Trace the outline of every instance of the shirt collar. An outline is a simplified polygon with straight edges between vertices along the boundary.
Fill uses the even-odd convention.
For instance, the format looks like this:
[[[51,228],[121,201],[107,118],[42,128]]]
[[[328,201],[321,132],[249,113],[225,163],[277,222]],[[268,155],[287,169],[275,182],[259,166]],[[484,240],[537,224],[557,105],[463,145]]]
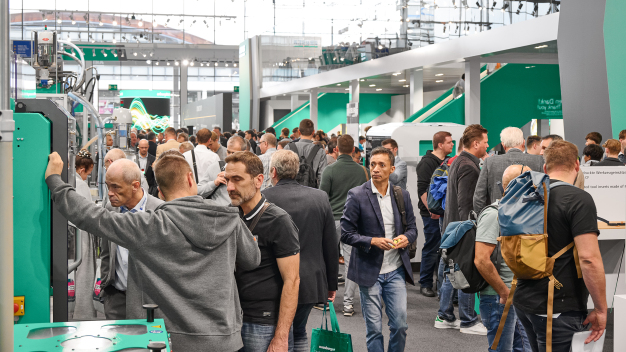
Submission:
[[[208,150],[208,149],[205,145],[199,144],[195,147],[195,149],[199,149]]]
[[[275,186],[277,186],[287,184],[298,184],[296,180],[294,179],[287,178],[283,178],[277,182]]]
[[[351,156],[347,154],[342,154],[338,156],[337,161],[342,160],[348,160],[353,162],[353,160]]]
[[[275,152],[278,150],[275,148],[269,148],[266,150],[266,154],[271,152]]]
[[[522,153],[524,152],[518,148],[513,148],[509,149],[506,153],[507,154],[513,152],[513,153],[517,152]]]
[[[464,155],[469,158],[478,166],[480,165],[480,159],[474,155],[466,151],[464,151],[459,155]]]
[[[298,141],[298,142],[309,143],[313,143],[313,140],[305,139],[301,139],[299,140]]]
[[[375,194],[380,194],[380,193],[373,182],[373,179],[370,180],[371,184],[372,192]],[[382,196],[380,197],[385,197],[390,195],[390,187],[391,183],[389,181],[388,184],[388,188],[385,196],[380,195]]]
[[[131,211],[135,209],[135,212],[141,212],[145,211],[145,208],[147,200],[147,192],[140,188],[140,189],[143,193],[143,197]],[[123,205],[121,206],[120,207],[120,212],[127,212],[129,211],[127,207]]]
[[[244,219],[244,220],[249,221],[253,219],[257,214],[265,203],[266,201],[265,195],[261,194],[262,196],[261,200],[257,204],[248,214],[243,214],[241,207],[239,207],[240,213]]]

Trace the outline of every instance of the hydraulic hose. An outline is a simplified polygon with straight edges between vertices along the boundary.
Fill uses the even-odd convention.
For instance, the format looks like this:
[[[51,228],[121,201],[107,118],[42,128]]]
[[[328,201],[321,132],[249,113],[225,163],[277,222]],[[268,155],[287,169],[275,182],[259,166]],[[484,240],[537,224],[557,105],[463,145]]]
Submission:
[[[81,70],[79,74],[79,76],[77,80],[77,84],[75,86],[74,90],[78,89],[84,82],[84,77],[86,65],[85,64],[84,56],[81,49],[71,42],[67,41],[59,40],[58,42],[69,46],[75,49],[78,54],[79,54],[80,58]]]

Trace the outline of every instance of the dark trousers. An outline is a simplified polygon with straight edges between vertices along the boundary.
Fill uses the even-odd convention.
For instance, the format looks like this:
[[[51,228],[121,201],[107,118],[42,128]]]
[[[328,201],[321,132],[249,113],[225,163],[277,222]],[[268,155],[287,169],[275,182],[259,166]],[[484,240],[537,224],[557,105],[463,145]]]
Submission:
[[[310,350],[306,328],[309,315],[314,305],[315,304],[298,304],[296,312],[293,321],[292,328],[290,332],[289,343],[289,351],[300,352],[307,352]]]
[[[422,255],[420,269],[420,277],[419,282],[421,287],[433,288],[433,275],[439,263],[439,256],[438,252],[441,240],[441,236],[438,219],[432,219],[429,217],[422,217],[424,225],[424,234],[425,242],[422,251]]]
[[[589,329],[589,325],[585,326],[583,322],[586,318],[588,312],[578,311],[563,312],[558,318],[553,318],[552,325],[552,352],[569,352],[574,333],[585,331]],[[546,352],[546,330],[547,318],[532,314],[526,313],[516,308],[515,311],[525,330],[533,352]]]
[[[126,292],[116,289],[112,284],[104,288],[104,308],[105,316],[107,320],[121,320],[126,319]]]

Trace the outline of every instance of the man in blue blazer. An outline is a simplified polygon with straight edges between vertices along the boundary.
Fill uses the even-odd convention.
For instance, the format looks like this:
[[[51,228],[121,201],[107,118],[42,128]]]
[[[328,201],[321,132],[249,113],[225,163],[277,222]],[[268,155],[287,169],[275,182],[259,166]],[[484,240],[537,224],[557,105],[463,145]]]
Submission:
[[[402,189],[406,217],[407,229],[403,228],[402,220],[389,178],[390,174],[394,172],[394,154],[381,146],[372,151],[370,161],[371,180],[349,191],[341,222],[341,241],[352,246],[351,259],[348,271],[348,278],[359,285],[361,303],[364,317],[366,321],[367,345],[369,352],[384,352],[384,342],[382,332],[382,313],[381,296],[385,303],[390,329],[389,352],[404,351],[406,339],[407,321],[407,300],[406,281],[414,285],[413,276],[407,247],[417,239],[417,230],[409,193]]]

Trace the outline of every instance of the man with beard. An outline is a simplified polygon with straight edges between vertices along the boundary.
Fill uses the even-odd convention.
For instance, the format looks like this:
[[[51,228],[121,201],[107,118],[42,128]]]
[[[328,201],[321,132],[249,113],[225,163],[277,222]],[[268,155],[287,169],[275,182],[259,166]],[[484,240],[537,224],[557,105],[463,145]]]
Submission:
[[[227,183],[227,190],[233,206],[239,207],[239,214],[257,241],[261,254],[261,264],[253,270],[238,268],[235,273],[243,315],[243,325],[241,331],[244,348],[239,351],[250,352],[283,351],[287,350],[290,330],[298,304],[300,251],[298,230],[287,212],[266,200],[260,191],[263,181],[263,163],[255,154],[245,151],[232,154],[226,158],[225,179]]]

